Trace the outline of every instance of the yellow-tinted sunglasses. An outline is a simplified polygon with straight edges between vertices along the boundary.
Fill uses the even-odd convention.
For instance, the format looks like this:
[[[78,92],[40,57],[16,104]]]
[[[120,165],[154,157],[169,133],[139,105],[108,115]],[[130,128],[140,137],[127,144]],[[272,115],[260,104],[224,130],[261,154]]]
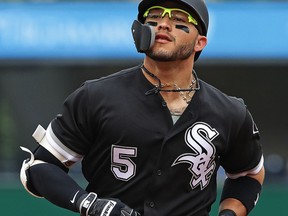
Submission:
[[[167,13],[169,17],[169,18],[178,23],[191,23],[196,26],[198,25],[198,23],[195,18],[192,17],[189,13],[184,10],[176,8],[167,8],[160,6],[154,6],[147,9],[147,10],[143,15],[143,16],[146,20],[147,18],[151,21],[158,21],[163,18]]]

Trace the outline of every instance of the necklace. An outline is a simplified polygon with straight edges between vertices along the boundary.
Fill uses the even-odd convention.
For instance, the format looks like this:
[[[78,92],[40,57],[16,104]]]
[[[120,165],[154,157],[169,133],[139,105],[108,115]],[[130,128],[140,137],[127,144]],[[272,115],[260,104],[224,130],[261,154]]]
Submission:
[[[190,103],[194,92],[200,89],[200,87],[196,72],[195,71],[195,70],[192,71],[194,78],[191,82],[191,83],[187,89],[185,88],[181,88],[175,83],[167,83],[165,84],[161,83],[161,81],[156,75],[152,73],[142,64],[141,68],[151,77],[157,81],[159,83],[153,85],[156,87],[145,93],[150,95],[150,91],[153,91],[156,93],[161,92],[159,91],[166,92],[179,92],[180,95],[183,100],[188,104]],[[164,89],[162,88],[172,87],[172,89]],[[196,87],[193,86],[196,84]]]
[[[155,84],[153,85],[157,88],[160,88],[160,91],[168,91],[166,90],[162,89],[167,87],[171,87],[175,88],[173,89],[180,92],[179,93],[183,100],[188,104],[190,103],[194,92],[193,86],[195,85],[196,81],[196,79],[194,78],[189,86],[188,91],[185,90],[187,89],[182,89],[175,83],[169,83],[163,84],[162,82],[160,87],[159,84]],[[183,91],[184,90],[186,91]]]

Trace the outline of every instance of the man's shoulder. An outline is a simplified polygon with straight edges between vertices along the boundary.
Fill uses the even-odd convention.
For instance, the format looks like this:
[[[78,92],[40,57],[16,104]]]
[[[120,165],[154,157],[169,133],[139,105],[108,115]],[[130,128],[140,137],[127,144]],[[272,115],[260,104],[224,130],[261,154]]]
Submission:
[[[219,89],[201,80],[200,79],[202,98],[202,100],[208,103],[213,103],[214,105],[218,105],[222,107],[223,108],[231,109],[232,108],[244,109],[247,107],[246,106],[243,99],[238,97],[229,95],[223,92]]]
[[[104,82],[114,82],[112,81],[118,82],[121,77],[129,78],[130,77],[132,78],[138,75],[137,71],[141,70],[139,65],[134,67],[124,69],[108,75],[100,78],[99,79],[95,79],[86,81],[87,83],[92,84]]]

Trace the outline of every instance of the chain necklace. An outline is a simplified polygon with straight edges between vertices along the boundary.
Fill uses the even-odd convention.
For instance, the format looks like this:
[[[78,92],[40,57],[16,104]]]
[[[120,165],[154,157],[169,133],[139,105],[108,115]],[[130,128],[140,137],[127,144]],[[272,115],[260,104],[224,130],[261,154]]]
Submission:
[[[192,71],[194,78],[191,82],[191,83],[187,89],[183,88],[185,89],[180,88],[176,83],[167,83],[165,84],[161,83],[161,81],[157,76],[152,73],[142,64],[141,68],[150,76],[158,82],[157,84],[154,84],[155,88],[150,90],[151,91],[146,92],[147,95],[153,92],[157,93],[161,91],[164,92],[179,92],[180,95],[183,100],[188,104],[189,104],[192,98],[194,92],[200,89],[200,87],[198,79],[195,71],[194,70]],[[162,88],[172,87],[172,89],[164,89]],[[193,86],[196,84],[196,87]]]
[[[189,104],[192,98],[193,94],[195,90],[193,88],[194,84],[195,86],[196,80],[195,78],[194,78],[189,86],[188,91],[186,91],[186,88],[184,92],[176,83],[167,83],[165,84],[161,83],[160,90],[161,91],[166,91],[162,88],[171,87],[175,89],[175,90],[179,91],[179,93],[182,99],[188,104]],[[159,88],[159,84],[155,84],[153,85],[157,88]]]

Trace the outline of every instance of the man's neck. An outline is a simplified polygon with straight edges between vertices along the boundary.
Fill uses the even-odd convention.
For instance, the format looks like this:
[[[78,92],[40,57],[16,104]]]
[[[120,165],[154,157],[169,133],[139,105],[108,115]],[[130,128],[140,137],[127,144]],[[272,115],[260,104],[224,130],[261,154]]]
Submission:
[[[197,84],[196,78],[192,72],[193,68],[193,61],[191,60],[190,62],[186,61],[162,62],[157,62],[147,57],[144,61],[142,71],[147,80],[157,87],[161,89],[160,93],[166,102],[169,109],[171,113],[178,113],[177,115],[182,114],[190,102],[196,90],[192,90],[196,88]],[[173,92],[170,90],[178,90]],[[192,91],[185,91],[188,89]],[[180,90],[183,89],[183,91]]]
[[[160,80],[162,84],[175,84],[181,88],[187,88],[191,83],[194,78],[192,73],[193,67],[193,60],[185,59],[187,60],[180,60],[176,61],[164,62],[155,61],[151,59],[147,56],[144,60],[144,64],[145,68],[153,74]],[[145,76],[150,82],[154,84],[155,83],[155,79],[150,76],[146,73],[143,72]]]

